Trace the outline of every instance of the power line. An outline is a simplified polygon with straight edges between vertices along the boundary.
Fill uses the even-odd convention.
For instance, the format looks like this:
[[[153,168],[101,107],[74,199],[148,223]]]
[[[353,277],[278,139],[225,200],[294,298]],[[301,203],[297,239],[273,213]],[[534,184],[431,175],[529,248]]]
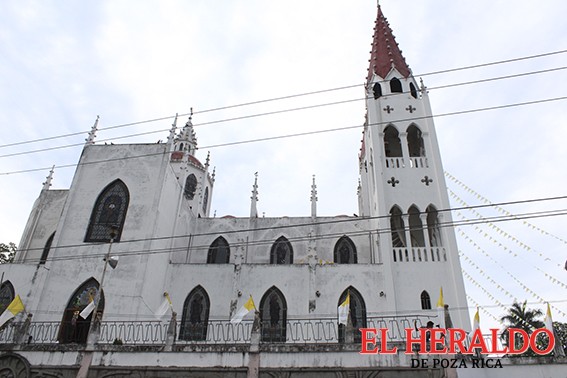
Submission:
[[[197,114],[217,111],[253,105],[312,95],[364,86],[364,84],[355,84],[351,85],[343,86],[333,88],[306,92],[302,93],[259,100],[220,107],[207,109],[193,112],[193,114]],[[526,56],[509,59],[461,67],[447,69],[414,75],[412,77],[421,77],[472,69],[532,59],[566,53],[567,50],[559,50],[551,52]],[[0,146],[2,148],[45,141],[86,134],[89,130],[85,130],[79,132],[71,133],[48,137],[40,138],[32,140],[22,141],[5,144]],[[99,131],[108,130],[171,119],[175,116],[165,116],[146,120],[116,125],[98,129]],[[191,113],[178,114],[182,117],[190,115]],[[387,82],[385,79],[380,82]],[[438,88],[443,88],[447,86],[442,86]]]
[[[480,108],[451,112],[419,117],[415,117],[384,122],[371,123],[367,124],[369,127],[387,124],[394,122],[408,122],[426,119],[430,119],[488,111],[538,104],[550,102],[566,100],[567,96],[523,102]],[[339,131],[343,131],[362,127],[362,125],[355,125],[319,130],[261,138],[244,140],[240,141],[222,143],[214,145],[199,147],[202,149],[223,147],[275,140],[301,136],[313,135]],[[169,154],[170,151],[146,154],[110,159],[72,164],[58,165],[57,168],[67,168],[116,161]],[[6,175],[39,171],[44,171],[52,168],[46,167],[20,170],[4,172],[0,172],[0,175]]]

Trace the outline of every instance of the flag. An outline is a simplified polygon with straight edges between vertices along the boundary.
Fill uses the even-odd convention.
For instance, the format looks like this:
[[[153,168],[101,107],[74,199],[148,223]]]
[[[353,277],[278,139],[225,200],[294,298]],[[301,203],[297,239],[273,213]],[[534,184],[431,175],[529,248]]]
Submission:
[[[244,304],[234,315],[231,319],[230,322],[233,324],[237,324],[241,322],[245,315],[246,316],[251,310],[256,309],[252,296],[250,295],[249,299]]]
[[[79,315],[84,319],[85,319],[92,313],[95,308],[95,304],[94,300],[91,300],[87,306],[81,311]]]
[[[440,291],[440,295],[437,304],[437,308],[444,308],[444,305],[443,290],[441,286]]]
[[[347,325],[348,318],[350,307],[350,293],[348,292],[345,300],[338,307],[338,323],[341,324]]]
[[[156,318],[161,319],[167,312],[168,308],[173,308],[171,300],[169,295],[168,292],[164,292],[163,296],[165,297],[162,303],[159,307],[155,312],[154,315],[155,313]]]
[[[473,321],[473,328],[472,333],[473,333],[478,329],[480,329],[480,321],[479,312],[479,308],[477,307],[476,313],[475,313]]]
[[[550,307],[550,305],[551,304],[547,303],[547,310],[546,315],[544,320],[545,326],[547,329],[553,332],[554,332],[553,323]]]
[[[437,304],[437,311],[439,320],[439,324],[437,326],[440,328],[445,328],[445,317],[444,304],[445,306],[443,295],[443,290],[441,286],[440,291],[440,295]]]
[[[25,308],[23,304],[19,295],[16,295],[16,296],[6,309],[0,316],[0,327],[2,326],[8,321],[13,318],[19,313],[25,310]]]

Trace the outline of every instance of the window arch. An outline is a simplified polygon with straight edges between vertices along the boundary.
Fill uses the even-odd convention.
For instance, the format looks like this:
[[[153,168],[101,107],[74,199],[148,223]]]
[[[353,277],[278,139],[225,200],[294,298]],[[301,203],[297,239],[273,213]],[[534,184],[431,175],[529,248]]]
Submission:
[[[228,242],[221,236],[220,236],[214,240],[210,247],[208,252],[207,263],[222,264],[229,263],[230,255],[230,248]]]
[[[408,214],[409,212],[409,224],[411,243],[411,247],[425,247],[425,242],[423,230],[423,225],[421,220],[420,213],[419,209],[413,204],[409,209]]]
[[[203,198],[203,211],[206,215],[208,202],[209,194],[209,190],[206,186]]]
[[[442,246],[442,242],[439,222],[438,211],[433,205],[429,205],[426,210],[427,216],[426,220],[427,222],[427,226],[430,245],[431,247],[435,247]]]
[[[385,128],[384,133],[384,141],[385,153],[386,157],[402,157],[402,149],[398,130],[394,126],[390,125]]]
[[[382,89],[380,83],[376,82],[373,86],[372,91],[373,89],[373,93],[374,99],[377,99],[382,96]]]
[[[403,93],[401,81],[397,78],[395,77],[390,80],[390,88],[392,93]]]
[[[418,94],[417,90],[415,86],[411,81],[409,85],[410,86],[410,90],[411,96],[417,99],[418,98]]]
[[[111,229],[113,226],[116,230],[116,235],[114,239],[115,242],[120,241],[121,235],[125,220],[129,202],[129,192],[127,187],[122,180],[117,179],[106,187],[97,198],[91,216],[85,240],[85,242],[109,242]]]
[[[261,300],[260,305],[261,331],[261,337],[264,342],[286,342],[287,314],[287,304],[284,296],[277,287],[273,286],[265,293]]]
[[[87,340],[89,330],[94,311],[89,314],[85,320],[79,314],[89,303],[95,299],[100,285],[96,279],[90,278],[77,289],[71,297],[64,311],[63,318],[61,324],[58,338],[60,343],[74,343],[85,344]],[[101,319],[105,304],[104,293],[102,290],[100,297],[98,308],[99,319]]]
[[[194,341],[202,341],[206,340],[210,307],[210,302],[209,297],[205,289],[199,285],[192,290],[187,297],[184,303],[179,339],[181,340]]]
[[[431,306],[431,302],[430,297],[427,291],[423,290],[420,297],[421,301],[421,308],[424,310],[428,310],[432,308]]]
[[[360,293],[353,287],[349,286],[341,295],[337,304],[337,308],[346,300],[348,294],[349,296],[349,313],[347,322],[352,326],[353,338],[355,343],[361,343],[361,334],[359,331],[360,328],[366,328],[367,324],[366,311],[365,303]],[[339,343],[345,343],[347,327],[343,324],[339,324]]]
[[[191,174],[186,178],[184,190],[184,195],[186,199],[191,200],[193,199],[196,191],[197,185],[197,179],[195,175]]]
[[[283,236],[282,236],[276,240],[271,249],[270,258],[270,264],[293,264],[293,250],[290,242]]]
[[[11,282],[9,281],[4,281],[0,287],[0,314],[4,312],[11,302],[14,300],[15,296],[15,291],[13,286]]]
[[[355,245],[349,237],[344,236],[339,239],[335,245],[334,252],[334,262],[340,264],[357,264],[357,253]]]
[[[407,130],[407,140],[409,152],[410,157],[421,157],[425,156],[424,140],[423,139],[421,130],[415,125],[410,125]]]
[[[53,232],[49,238],[47,240],[43,250],[42,254],[40,258],[39,264],[45,264],[47,260],[50,250],[55,234],[55,232]]]
[[[405,227],[401,209],[397,206],[394,206],[390,212],[390,222],[392,242],[392,246],[395,248],[406,247]]]

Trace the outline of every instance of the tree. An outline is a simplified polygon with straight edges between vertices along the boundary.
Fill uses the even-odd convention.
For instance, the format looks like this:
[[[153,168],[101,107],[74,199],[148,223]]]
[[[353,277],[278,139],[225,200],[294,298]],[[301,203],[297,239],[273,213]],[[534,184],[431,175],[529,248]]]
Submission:
[[[544,322],[539,319],[543,316],[543,312],[538,309],[535,310],[527,309],[527,300],[522,303],[514,302],[506,315],[502,316],[500,320],[505,327],[501,335],[505,345],[509,345],[509,329],[514,328],[523,329],[529,336],[536,328],[542,328],[545,326]],[[522,340],[521,337],[516,337],[514,348],[518,349],[522,346],[524,342],[528,342],[528,340]],[[528,349],[523,355],[532,355],[534,352]]]
[[[553,322],[553,325],[555,337],[555,345],[560,347],[564,352],[567,356],[567,323],[557,322]],[[539,334],[536,342],[539,350],[543,350],[547,348],[549,341],[548,335]],[[555,354],[556,350],[555,349],[551,353]]]
[[[8,244],[0,243],[0,264],[5,263],[9,263],[13,262],[17,248],[15,244],[11,242]]]

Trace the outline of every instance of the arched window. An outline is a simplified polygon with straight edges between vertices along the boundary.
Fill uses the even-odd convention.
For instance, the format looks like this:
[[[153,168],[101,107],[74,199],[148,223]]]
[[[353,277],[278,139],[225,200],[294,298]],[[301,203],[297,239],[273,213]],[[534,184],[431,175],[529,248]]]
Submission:
[[[373,85],[373,91],[374,99],[377,99],[382,96],[382,91],[380,83],[379,84],[378,82]]]
[[[414,84],[410,82],[410,90],[411,96],[417,99],[418,95],[417,89],[416,88]]]
[[[116,230],[115,242],[120,241],[121,235],[125,220],[129,202],[129,192],[124,182],[118,179],[111,183],[101,192],[96,201],[91,216],[87,233],[85,238],[85,242],[109,242],[111,238],[110,235],[112,227]]]
[[[205,189],[205,190],[203,198],[203,211],[206,215],[208,202],[209,195],[209,191],[207,186]]]
[[[423,230],[423,225],[420,216],[420,212],[418,208],[413,204],[409,209],[408,214],[409,212],[409,221],[411,244],[412,247],[425,247],[425,242]]]
[[[427,291],[424,290],[421,294],[421,307],[422,309],[427,310],[431,309],[431,302],[430,297]]]
[[[395,77],[390,80],[390,88],[392,93],[403,93],[401,81]]]
[[[190,292],[184,303],[179,339],[181,340],[194,341],[202,341],[206,340],[207,333],[210,304],[209,296],[203,287],[199,285]]]
[[[346,236],[342,236],[335,245],[334,252],[334,262],[340,264],[357,264],[357,255],[356,248],[353,242]]]
[[[431,247],[435,247],[442,246],[442,242],[439,222],[438,213],[437,209],[433,205],[429,205],[426,210],[427,215],[426,219],[427,223],[428,234]]]
[[[40,259],[39,264],[45,264],[47,260],[49,253],[53,240],[55,233],[55,232],[51,234],[51,235],[47,240],[45,245]]]
[[[286,342],[287,311],[287,306],[285,298],[279,289],[273,286],[265,293],[261,300],[260,305],[261,329],[261,337],[263,342]]]
[[[386,157],[402,157],[402,150],[401,143],[399,138],[399,134],[396,128],[390,125],[385,128],[384,133],[384,139],[385,153]]]
[[[390,221],[392,242],[392,246],[395,248],[406,247],[405,227],[400,208],[398,206],[394,206],[390,212]]]
[[[94,311],[89,314],[85,319],[79,315],[87,305],[95,299],[99,286],[98,281],[91,277],[73,293],[65,309],[60,328],[58,339],[60,343],[77,343],[82,344],[86,343],[91,322],[94,315]],[[102,319],[102,315],[105,303],[104,298],[104,292],[101,292],[98,308],[99,319]]]
[[[184,190],[184,195],[188,200],[192,200],[194,197],[196,191],[197,185],[197,180],[195,174],[191,174],[186,178]]]
[[[15,291],[13,286],[10,281],[4,281],[0,287],[0,314],[4,312],[11,302],[14,300],[15,296]]]
[[[407,138],[409,153],[410,157],[420,157],[425,156],[424,140],[423,139],[421,130],[415,125],[410,125],[407,130]]]
[[[346,333],[349,328],[353,335],[353,339],[355,343],[361,343],[361,334],[359,330],[361,328],[366,328],[367,324],[366,311],[365,303],[359,292],[351,286],[341,294],[337,305],[337,309],[345,301],[348,294],[349,298],[349,314],[347,322],[348,324],[348,329],[344,324],[339,324],[339,342],[344,344],[347,340]]]
[[[230,248],[228,242],[221,236],[214,240],[210,247],[208,252],[207,263],[224,264],[229,263],[230,253]]]
[[[291,245],[289,241],[283,236],[282,236],[276,240],[271,249],[270,258],[270,264],[293,264],[293,250]]]

